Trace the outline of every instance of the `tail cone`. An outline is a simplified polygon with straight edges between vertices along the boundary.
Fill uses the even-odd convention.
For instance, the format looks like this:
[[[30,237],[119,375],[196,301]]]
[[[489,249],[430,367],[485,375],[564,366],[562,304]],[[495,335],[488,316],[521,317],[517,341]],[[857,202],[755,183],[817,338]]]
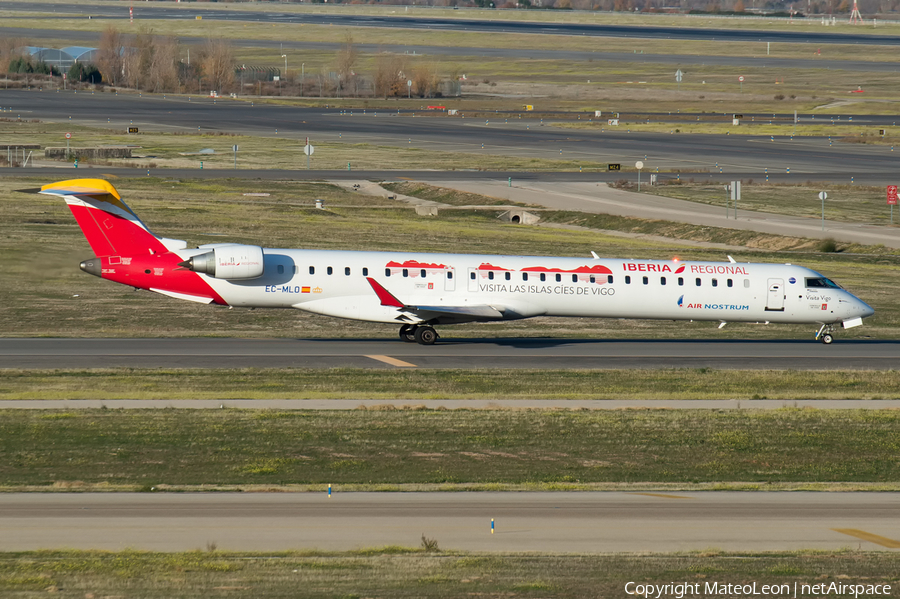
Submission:
[[[100,258],[93,258],[88,260],[82,261],[80,264],[80,269],[85,272],[101,278],[102,266]]]

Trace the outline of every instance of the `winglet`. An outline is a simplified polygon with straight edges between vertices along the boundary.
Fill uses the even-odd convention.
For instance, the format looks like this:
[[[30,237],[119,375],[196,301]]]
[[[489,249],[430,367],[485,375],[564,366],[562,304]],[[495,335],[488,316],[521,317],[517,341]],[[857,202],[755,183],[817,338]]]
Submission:
[[[387,306],[391,307],[404,308],[405,305],[371,277],[367,277],[367,280],[375,292],[381,302],[381,306]]]

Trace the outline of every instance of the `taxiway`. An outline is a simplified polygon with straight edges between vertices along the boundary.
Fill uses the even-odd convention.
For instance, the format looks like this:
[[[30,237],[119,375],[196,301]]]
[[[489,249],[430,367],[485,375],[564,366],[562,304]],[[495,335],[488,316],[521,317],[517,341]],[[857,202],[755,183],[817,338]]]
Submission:
[[[900,527],[895,516],[900,505],[899,493],[715,492],[628,493],[624,492],[522,493],[341,493],[339,486],[331,497],[323,493],[99,494],[92,493],[0,494],[0,552],[59,548],[76,549],[179,551],[200,549],[213,542],[222,550],[272,551],[296,549],[347,550],[386,545],[418,546],[422,535],[437,539],[441,548],[493,552],[568,552],[575,553],[692,551],[712,548],[729,551],[776,551],[857,547],[868,549],[900,549]]]
[[[0,338],[0,368],[93,368],[97,367],[168,368],[410,368],[414,367],[476,369],[490,368],[543,369],[685,368],[826,370],[831,369],[889,369],[895,367],[900,350],[899,341],[838,340],[829,346],[813,341],[811,331],[809,341],[602,340],[535,338],[491,339],[452,339],[449,326],[442,331],[449,336],[436,345],[425,347],[396,340],[350,339],[244,339],[222,338],[186,339],[60,339]]]

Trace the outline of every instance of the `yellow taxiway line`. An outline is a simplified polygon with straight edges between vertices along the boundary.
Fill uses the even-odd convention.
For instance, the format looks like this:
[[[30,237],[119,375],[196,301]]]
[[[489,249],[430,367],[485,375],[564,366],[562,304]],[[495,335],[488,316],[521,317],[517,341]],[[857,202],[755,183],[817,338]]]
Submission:
[[[857,529],[843,528],[840,529],[834,528],[833,531],[854,537],[886,547],[891,548],[900,548],[900,541],[892,539]]]
[[[388,364],[396,367],[413,368],[418,367],[414,364],[384,355],[366,355],[365,357]]]

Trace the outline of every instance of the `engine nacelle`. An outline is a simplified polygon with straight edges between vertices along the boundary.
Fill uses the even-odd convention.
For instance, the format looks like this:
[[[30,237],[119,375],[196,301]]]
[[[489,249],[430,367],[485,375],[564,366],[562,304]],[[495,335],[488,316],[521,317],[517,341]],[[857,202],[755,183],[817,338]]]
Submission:
[[[195,256],[180,264],[182,266],[197,273],[204,273],[219,279],[238,280],[256,279],[264,274],[264,256],[262,247],[236,244],[219,246],[206,253]]]

